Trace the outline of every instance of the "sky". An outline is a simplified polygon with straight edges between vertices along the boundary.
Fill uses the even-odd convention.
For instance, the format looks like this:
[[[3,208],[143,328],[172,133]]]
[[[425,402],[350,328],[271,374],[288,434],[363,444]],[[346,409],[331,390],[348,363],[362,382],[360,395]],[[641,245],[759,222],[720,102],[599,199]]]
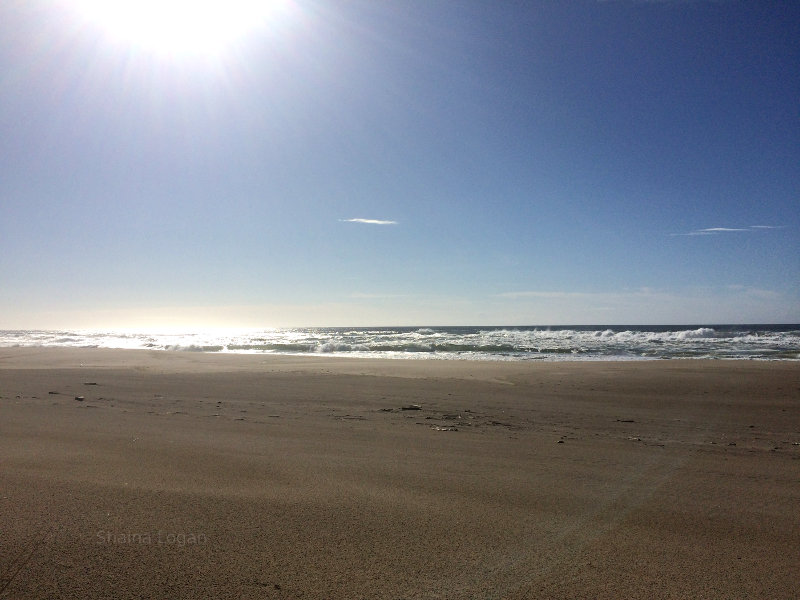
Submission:
[[[87,0],[5,0],[0,6],[0,328],[282,327],[303,326],[799,323],[800,314],[800,2],[678,0],[471,1],[279,0],[258,3],[260,14],[242,0],[190,4],[91,2]]]

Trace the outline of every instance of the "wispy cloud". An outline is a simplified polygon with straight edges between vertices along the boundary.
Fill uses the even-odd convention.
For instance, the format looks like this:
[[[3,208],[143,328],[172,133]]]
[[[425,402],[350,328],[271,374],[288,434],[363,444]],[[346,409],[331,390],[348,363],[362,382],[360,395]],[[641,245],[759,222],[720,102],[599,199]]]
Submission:
[[[542,291],[516,291],[512,292],[505,292],[494,295],[499,298],[514,299],[537,298],[552,298],[556,299],[573,298],[579,298],[589,296],[590,294],[578,292],[564,292]]]
[[[340,222],[346,222],[366,224],[375,225],[396,225],[399,223],[397,221],[389,220],[367,219],[363,218],[352,218],[348,219],[340,219]]]
[[[391,294],[369,293],[365,293],[356,292],[349,294],[349,298],[353,299],[362,300],[376,300],[387,299],[406,298],[410,296],[407,294]]]
[[[642,288],[625,290],[621,292],[583,292],[561,291],[513,291],[494,294],[495,297],[507,300],[518,300],[533,299],[563,301],[580,300],[613,300],[621,298],[622,296],[631,297],[655,296],[661,293],[657,290],[643,286]]]
[[[781,226],[754,225],[743,228],[716,227],[694,230],[687,233],[673,233],[672,236],[695,236],[716,235],[729,233],[746,232],[751,232],[761,230],[779,229],[784,228]]]

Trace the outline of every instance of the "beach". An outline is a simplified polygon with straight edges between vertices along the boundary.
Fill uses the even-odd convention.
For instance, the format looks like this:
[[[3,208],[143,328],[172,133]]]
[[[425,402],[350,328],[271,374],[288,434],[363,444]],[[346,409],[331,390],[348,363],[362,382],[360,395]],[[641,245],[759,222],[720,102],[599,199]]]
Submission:
[[[398,360],[131,350],[49,348],[1,348],[0,357],[0,598],[438,598],[797,598],[800,592],[800,362],[679,360],[592,362]]]

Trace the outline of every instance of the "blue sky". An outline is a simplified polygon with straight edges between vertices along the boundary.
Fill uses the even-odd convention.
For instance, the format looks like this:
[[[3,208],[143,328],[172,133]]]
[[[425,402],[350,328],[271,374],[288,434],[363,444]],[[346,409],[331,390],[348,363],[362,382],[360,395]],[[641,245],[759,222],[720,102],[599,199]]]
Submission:
[[[0,328],[218,326],[800,322],[800,4],[794,2],[672,1],[479,2],[279,0],[271,13],[213,52],[156,49],[140,39],[126,38],[60,2],[11,0],[0,7]]]

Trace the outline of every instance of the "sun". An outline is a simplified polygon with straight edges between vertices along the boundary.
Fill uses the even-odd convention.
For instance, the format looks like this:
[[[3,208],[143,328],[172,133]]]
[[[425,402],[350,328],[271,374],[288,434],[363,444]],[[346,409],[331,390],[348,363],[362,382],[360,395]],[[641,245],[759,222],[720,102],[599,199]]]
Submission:
[[[68,4],[81,18],[99,29],[114,42],[129,44],[140,50],[164,56],[203,55],[216,55],[248,34],[269,22],[276,12],[281,0],[73,0]]]

